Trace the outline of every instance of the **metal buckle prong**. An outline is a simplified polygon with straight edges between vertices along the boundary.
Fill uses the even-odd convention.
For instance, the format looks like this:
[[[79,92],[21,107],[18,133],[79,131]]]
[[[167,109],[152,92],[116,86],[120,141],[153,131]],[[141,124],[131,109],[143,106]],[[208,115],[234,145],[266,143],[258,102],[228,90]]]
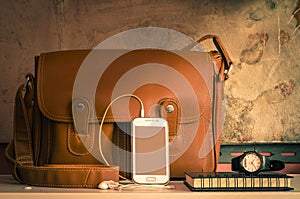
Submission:
[[[229,68],[224,70],[225,79],[228,79],[232,70],[233,66],[232,62],[229,67]]]
[[[23,87],[23,91],[26,91],[28,85],[30,81],[30,77],[28,75],[26,78],[26,81]]]

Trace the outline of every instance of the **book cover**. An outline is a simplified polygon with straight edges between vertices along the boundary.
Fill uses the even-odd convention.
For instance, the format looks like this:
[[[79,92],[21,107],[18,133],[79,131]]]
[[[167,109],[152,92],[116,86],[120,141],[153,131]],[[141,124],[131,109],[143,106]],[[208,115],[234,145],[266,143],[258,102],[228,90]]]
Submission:
[[[210,173],[192,172],[186,172],[185,175],[186,177],[185,184],[190,190],[195,191],[283,191],[294,190],[291,186],[291,180],[293,177],[285,174],[273,173],[269,172],[265,173],[260,173],[256,175],[247,175],[242,173],[230,172],[214,172]]]

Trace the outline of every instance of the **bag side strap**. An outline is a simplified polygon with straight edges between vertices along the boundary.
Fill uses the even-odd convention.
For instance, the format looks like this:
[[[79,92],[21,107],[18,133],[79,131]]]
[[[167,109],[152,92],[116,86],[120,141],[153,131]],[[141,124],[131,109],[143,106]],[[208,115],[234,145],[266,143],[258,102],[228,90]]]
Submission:
[[[215,35],[206,35],[197,40],[197,43],[200,43],[208,39],[212,39],[214,44],[221,55],[224,62],[224,75],[226,81],[228,79],[233,66],[232,60],[231,60],[229,55],[222,42],[219,36]]]
[[[61,164],[53,165],[35,166],[33,161],[31,129],[31,105],[34,94],[33,85],[33,76],[32,76],[27,79],[27,83],[18,88],[15,100],[14,121],[14,139],[10,142],[5,151],[5,156],[10,170],[15,179],[21,183],[39,186],[64,187],[96,188],[100,182],[107,180],[119,181],[119,171],[118,167],[100,165],[95,165]],[[29,81],[31,82],[31,86],[29,85]]]
[[[220,78],[221,81],[219,83],[215,82],[214,85],[214,89],[213,93],[217,92],[217,90],[222,90],[223,88],[223,82],[228,79],[231,71],[233,67],[233,64],[231,59],[228,53],[219,36],[215,35],[210,35],[210,34],[204,36],[197,40],[197,43],[200,43],[211,38],[217,50],[217,51],[213,50],[209,52],[216,65],[219,70]],[[222,102],[221,95],[216,95],[214,94],[212,99],[213,103],[212,112],[212,132],[213,152],[214,170],[215,172],[217,168],[218,158],[218,153],[220,152],[218,148],[216,148],[216,144],[219,143],[220,145],[220,138],[217,133],[220,133],[218,126],[219,122],[218,123],[218,118],[220,118],[219,114],[221,113],[220,107],[222,107]]]
[[[29,86],[29,81],[33,81],[33,79],[29,80],[29,75],[26,83],[18,88],[15,99],[14,116],[14,130],[13,134],[14,140],[13,140],[15,156],[16,161],[20,164],[25,165],[33,165],[32,141],[31,132],[31,120],[28,118],[31,118],[32,104],[29,104],[30,98],[33,100],[34,91],[33,90],[33,85]],[[23,98],[23,92],[25,93]]]

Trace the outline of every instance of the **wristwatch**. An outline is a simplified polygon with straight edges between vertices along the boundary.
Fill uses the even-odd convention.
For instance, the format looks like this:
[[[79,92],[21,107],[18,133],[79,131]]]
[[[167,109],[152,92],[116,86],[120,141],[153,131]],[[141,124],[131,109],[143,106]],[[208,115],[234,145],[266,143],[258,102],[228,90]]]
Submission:
[[[262,171],[277,171],[282,169],[285,168],[284,162],[277,160],[270,160],[269,157],[264,156],[255,151],[248,151],[246,152],[245,152],[241,155],[232,159],[231,163],[232,169],[232,171],[236,171],[243,172],[246,174],[257,174]]]

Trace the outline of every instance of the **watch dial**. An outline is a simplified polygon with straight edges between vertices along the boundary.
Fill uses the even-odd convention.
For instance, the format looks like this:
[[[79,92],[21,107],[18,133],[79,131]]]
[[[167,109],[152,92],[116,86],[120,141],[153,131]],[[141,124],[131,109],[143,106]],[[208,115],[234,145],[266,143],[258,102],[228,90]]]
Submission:
[[[249,153],[244,156],[244,157],[241,161],[241,165],[246,171],[251,172],[255,172],[259,170],[261,166],[261,160],[259,156],[257,154],[253,153]]]

